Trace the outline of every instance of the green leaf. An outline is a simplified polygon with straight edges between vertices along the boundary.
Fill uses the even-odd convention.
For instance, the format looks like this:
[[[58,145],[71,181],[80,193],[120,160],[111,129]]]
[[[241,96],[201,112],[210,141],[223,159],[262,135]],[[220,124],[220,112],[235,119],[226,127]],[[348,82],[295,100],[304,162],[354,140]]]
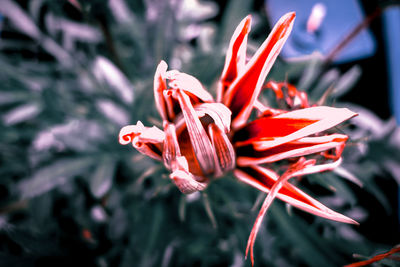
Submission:
[[[84,172],[95,162],[96,158],[92,157],[78,157],[73,159],[68,158],[56,160],[49,165],[40,169],[34,174],[30,177],[23,180],[16,186],[22,199],[34,197],[45,193],[67,182],[67,181],[75,176]]]
[[[339,177],[330,172],[328,173],[323,173],[323,177],[321,177],[321,179],[325,179],[332,187],[336,189],[336,194],[342,199],[348,200],[346,202],[351,203],[349,204],[353,205],[357,202],[357,198],[354,193],[347,185],[342,178]]]
[[[110,158],[102,158],[98,163],[96,169],[93,174],[90,178],[89,185],[90,190],[93,196],[100,198],[104,196],[110,189],[112,185],[116,165],[116,161]]]
[[[354,86],[361,76],[362,72],[361,67],[357,65],[355,65],[349,70],[344,74],[342,75],[338,81],[332,94],[335,97],[339,97],[347,93]]]
[[[41,111],[41,106],[37,103],[28,103],[16,107],[5,114],[2,117],[4,124],[8,126],[16,124],[30,120],[37,116]]]
[[[324,266],[328,267],[331,266],[338,266],[341,261],[341,257],[329,248],[321,237],[316,233],[314,229],[304,223],[305,222],[294,216],[289,216],[282,207],[278,207],[277,205],[272,205],[269,211],[271,215],[276,221],[279,228],[280,236],[292,243],[292,246],[305,262],[307,266],[315,267]]]
[[[3,0],[0,6],[0,12],[6,17],[7,17],[14,26],[23,33],[36,40],[38,40],[41,36],[40,30],[33,21],[20,6],[13,1],[9,0]]]
[[[321,55],[317,53],[313,53],[313,54],[309,56],[307,64],[302,75],[298,84],[298,89],[304,91],[308,91],[317,78],[321,75],[321,70],[323,62]]]
[[[14,103],[21,102],[28,99],[32,97],[29,93],[23,92],[6,92],[2,91],[1,93],[0,91],[0,105],[12,104]]]
[[[317,84],[313,90],[313,97],[318,99],[319,98],[323,95],[326,90],[327,90],[336,83],[339,78],[340,72],[339,74],[339,70],[335,69],[330,69],[322,75]]]

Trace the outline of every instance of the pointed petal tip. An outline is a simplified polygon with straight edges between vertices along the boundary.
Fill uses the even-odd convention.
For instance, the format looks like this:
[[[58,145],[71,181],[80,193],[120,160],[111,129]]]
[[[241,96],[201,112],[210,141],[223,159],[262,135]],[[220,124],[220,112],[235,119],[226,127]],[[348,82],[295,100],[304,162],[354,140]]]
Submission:
[[[164,79],[165,79],[165,73],[166,73],[168,68],[168,64],[163,60],[161,60],[159,64],[157,66],[155,74],[155,78],[161,77],[159,78]]]
[[[334,211],[331,211],[326,214],[328,216],[323,216],[315,214],[316,215],[328,219],[339,222],[344,223],[356,225],[360,225],[358,222],[353,219],[342,214]]]
[[[247,34],[250,31],[251,27],[252,15],[248,14],[250,15],[248,15],[243,19],[244,23],[244,30]]]
[[[168,64],[163,60],[161,60],[159,64],[157,66],[155,74],[156,77],[159,76],[163,79],[164,79],[165,73],[166,73],[168,68]]]
[[[294,11],[286,13],[283,17],[285,17],[285,19],[288,19],[290,21],[294,20],[296,16],[296,12]]]
[[[358,226],[360,225],[360,223],[356,221],[355,220],[348,217],[347,218],[348,220],[344,223],[347,223],[352,224]]]
[[[162,68],[160,67],[167,69],[168,68],[168,64],[163,60],[161,60],[160,63],[159,63],[157,68]]]
[[[290,12],[281,17],[275,25],[267,38],[250,60],[245,66],[241,73],[230,86],[226,92],[223,103],[232,109],[233,113],[232,122],[232,126],[236,129],[241,127],[248,119],[253,108],[254,103],[259,95],[263,84],[268,74],[281,50],[292,30],[295,17],[295,12]]]
[[[294,12],[289,12],[285,14],[281,17],[277,23],[277,25],[280,24],[285,24],[286,26],[286,27],[290,28],[293,24],[296,16],[296,12],[292,11]]]
[[[154,95],[156,107],[159,113],[163,120],[167,120],[168,118],[167,105],[165,100],[163,96],[164,91],[167,87],[165,78],[168,67],[167,63],[165,61],[161,60],[161,61],[158,65],[155,72],[153,84]]]
[[[140,127],[144,128],[144,124],[139,120],[138,120],[136,125]]]
[[[249,14],[243,19],[247,21],[249,20],[250,22],[252,20],[252,16],[253,15]]]
[[[359,114],[352,111],[346,108],[346,109],[350,114],[351,112],[351,117],[349,118],[352,118],[358,116]]]

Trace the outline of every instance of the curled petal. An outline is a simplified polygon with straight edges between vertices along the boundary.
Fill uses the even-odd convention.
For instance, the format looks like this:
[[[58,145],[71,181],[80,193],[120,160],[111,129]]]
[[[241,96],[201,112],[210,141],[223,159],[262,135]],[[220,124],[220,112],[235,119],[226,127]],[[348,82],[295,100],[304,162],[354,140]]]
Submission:
[[[178,98],[182,111],[186,124],[191,143],[195,156],[202,171],[205,176],[213,173],[215,165],[214,162],[214,153],[213,148],[206,132],[199,118],[190,101],[189,96],[184,93],[180,90],[178,90],[176,96]]]
[[[333,134],[331,135],[316,137],[306,137],[261,151],[257,150],[251,145],[239,147],[237,152],[238,156],[237,163],[240,166],[257,165],[259,164],[275,162],[283,159],[308,155],[338,148],[340,150],[348,138],[346,135],[338,134]]]
[[[255,240],[263,219],[268,209],[277,195],[279,191],[290,178],[294,177],[293,173],[306,167],[308,163],[307,163],[303,157],[298,162],[290,167],[283,175],[279,177],[271,188],[270,191],[265,199],[257,217],[249,237],[246,249],[246,258],[250,250],[251,262],[254,267],[254,256],[253,251]]]
[[[190,194],[195,192],[204,190],[207,187],[208,183],[206,182],[201,182],[197,181],[191,173],[185,170],[176,170],[170,174],[170,177],[175,184],[182,193],[186,194]]]
[[[174,70],[166,72],[166,77],[169,81],[168,85],[171,89],[176,90],[183,90],[186,94],[190,96],[192,101],[196,103],[201,102],[214,102],[212,95],[207,92],[203,87],[201,83],[194,77],[188,74],[184,73]]]
[[[315,160],[305,160],[305,158],[300,158],[295,164],[291,165],[287,171],[283,175],[278,178],[270,190],[263,204],[257,217],[248,240],[246,251],[246,257],[250,250],[251,261],[254,266],[254,260],[253,249],[256,237],[259,229],[261,225],[263,219],[268,209],[277,195],[280,190],[286,183],[289,179],[298,176],[319,172],[332,169],[340,164],[340,160],[337,161],[330,164],[326,164],[317,166],[313,164],[315,164]],[[340,215],[340,219],[342,219],[343,215]],[[350,219],[352,223],[356,222]]]
[[[288,171],[279,177],[276,173],[271,170],[258,166],[251,167],[247,168],[237,169],[234,172],[235,176],[240,180],[255,187],[260,190],[268,193],[257,217],[248,240],[246,251],[246,257],[249,251],[252,264],[254,266],[254,260],[253,249],[256,237],[264,217],[273,200],[277,197],[286,202],[292,205],[315,215],[336,221],[354,224],[358,224],[356,221],[341,214],[333,211],[317,201],[287,182],[290,178],[303,175],[329,170],[339,165],[340,161],[322,165],[314,165],[316,160],[310,160],[306,161],[303,157],[297,163],[291,166]]]
[[[247,41],[247,37],[251,27],[251,16],[249,15],[243,19],[236,29],[232,37],[228,48],[224,67],[219,83],[217,94],[217,101],[221,102],[226,91],[230,85],[238,75],[239,72],[243,69],[245,65],[246,55]]]
[[[352,117],[357,115],[357,114],[345,108],[334,108],[322,106],[320,107],[313,107],[280,114],[276,116],[260,118],[248,124],[236,133],[234,137],[234,144],[237,146],[252,144],[256,150],[264,150],[308,136],[328,129]]]
[[[194,77],[185,73],[182,73],[176,70],[167,71],[168,66],[165,61],[161,61],[158,66],[154,78],[154,94],[156,106],[159,113],[163,120],[171,122],[174,121],[176,115],[180,113],[179,106],[177,102],[172,96],[175,90],[182,90],[186,92],[194,103],[213,102],[213,97],[206,91],[198,80]]]
[[[354,220],[332,210],[322,204],[290,183],[284,183],[283,187],[279,191],[276,196],[283,201],[293,206],[315,215],[332,220],[346,223],[357,224]],[[234,175],[240,180],[264,192],[268,193],[279,177],[277,173],[269,169],[259,166],[252,166],[250,167],[242,167],[234,170]],[[313,173],[319,170],[320,171],[328,170],[338,165],[341,162],[337,162],[329,164],[310,166],[303,172],[299,171],[291,176],[298,176]]]
[[[123,127],[120,131],[119,136],[119,140],[120,144],[125,145],[131,143],[139,152],[157,160],[161,160],[161,157],[163,149],[163,144],[165,137],[164,132],[154,126],[152,127],[145,127],[140,121],[135,125],[131,125]]]
[[[203,117],[206,114],[210,116],[213,120],[216,125],[223,131],[226,133],[230,132],[231,116],[231,111],[224,105],[220,103],[202,103],[204,104],[200,104],[196,105],[195,109],[199,117]]]
[[[214,176],[218,177],[227,172],[235,168],[235,153],[234,149],[227,136],[215,123],[211,123],[208,127],[210,137],[215,153],[215,162],[216,170]]]
[[[229,107],[232,111],[232,124],[233,128],[238,128],[242,126],[249,117],[255,101],[257,98],[261,90],[265,79],[276,59],[291,31],[296,13],[292,12],[285,15],[279,20],[266,40],[247,64],[241,74],[237,77],[224,96],[223,103]]]

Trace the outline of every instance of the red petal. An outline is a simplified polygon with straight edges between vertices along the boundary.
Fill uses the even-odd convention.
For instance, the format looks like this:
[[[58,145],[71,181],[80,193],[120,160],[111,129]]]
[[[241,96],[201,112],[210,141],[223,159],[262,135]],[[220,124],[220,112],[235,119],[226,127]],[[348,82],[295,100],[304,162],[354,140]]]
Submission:
[[[161,61],[157,67],[154,78],[154,95],[155,99],[156,107],[160,115],[163,120],[168,120],[167,105],[165,102],[164,97],[164,92],[167,88],[165,78],[165,74],[167,70],[168,66],[167,65],[164,61]]]
[[[165,136],[163,153],[163,157],[164,163],[167,168],[171,170],[175,170],[178,168],[177,163],[177,157],[182,157],[176,134],[175,126],[171,123],[165,122],[164,125],[164,130]]]
[[[306,108],[310,107],[308,101],[308,97],[306,93],[301,91],[297,91],[295,86],[286,82],[282,82],[278,83],[273,81],[269,81],[264,87],[266,89],[271,89],[275,93],[276,99],[278,106],[286,107],[286,106],[292,109],[302,108]]]
[[[222,131],[226,133],[230,132],[231,118],[231,111],[224,105],[220,103],[204,103],[196,105],[195,109],[198,116],[201,117],[205,116],[206,114],[211,117],[214,122]]]
[[[240,166],[246,166],[258,164],[269,163],[288,158],[294,157],[298,157],[324,151],[335,148],[341,148],[341,145],[345,143],[348,138],[346,135],[338,134],[333,134],[331,135],[316,137],[305,137],[298,140],[287,143],[262,151],[255,150],[252,145],[242,146],[244,147],[238,147],[237,152],[238,156],[237,163]]]
[[[183,90],[186,94],[190,96],[191,100],[194,103],[213,102],[213,97],[207,92],[196,78],[190,75],[175,70],[167,71],[168,65],[163,61],[161,61],[158,66],[154,78],[154,94],[156,106],[163,120],[171,122],[174,121],[176,115],[180,113],[178,102],[172,98],[175,90]],[[167,85],[167,79],[168,81],[168,88]]]
[[[139,120],[137,125],[130,125],[123,127],[120,131],[119,136],[119,140],[120,144],[125,145],[131,143],[139,152],[157,160],[161,160],[161,157],[163,149],[163,144],[165,137],[164,132],[154,126],[152,127],[145,127]]]
[[[243,71],[235,80],[226,93],[222,102],[231,109],[233,113],[233,127],[237,128],[244,124],[248,118],[253,107],[254,103],[260,92],[263,84],[268,73],[271,68],[290,33],[292,28],[295,16],[294,12],[285,15],[279,20],[266,40],[245,67]]]
[[[304,158],[300,158],[297,163],[292,165],[283,175],[278,178],[270,190],[270,191],[265,199],[257,217],[249,237],[246,249],[246,258],[250,250],[250,252],[252,265],[254,265],[254,258],[253,251],[254,245],[258,231],[261,225],[263,219],[268,209],[277,195],[279,191],[286,183],[290,178],[294,177],[293,173],[304,168],[308,163]]]
[[[216,170],[214,174],[217,177],[231,170],[235,167],[235,152],[233,147],[229,139],[225,133],[215,123],[211,123],[208,127],[210,138],[215,152]]]
[[[310,213],[318,216],[336,221],[347,223],[358,224],[353,220],[328,208],[290,183],[285,183],[276,196],[283,201],[291,205]],[[254,166],[250,167],[244,167],[238,168],[234,171],[234,175],[240,180],[264,192],[269,192],[279,177],[279,175],[270,169],[258,166]],[[299,171],[294,175],[297,176],[304,175],[326,170],[331,169],[339,163],[335,162],[334,164],[330,164],[310,166],[301,171]]]
[[[286,181],[293,177],[318,172],[330,169],[340,164],[340,161],[329,164],[321,165],[318,166],[312,165],[316,162],[312,160],[307,161],[300,159],[298,163],[294,164],[287,172],[280,177],[274,172],[268,169],[262,167],[256,166],[238,169],[234,171],[235,176],[242,181],[251,185],[264,192],[268,192],[268,194],[257,217],[248,240],[246,251],[246,257],[249,251],[250,254],[252,265],[254,265],[254,261],[253,248],[258,231],[264,216],[275,197],[277,197],[290,204],[313,214],[319,216],[333,220],[347,223],[358,224],[357,222],[341,214],[334,212],[298,189]]]
[[[254,260],[253,249],[257,234],[260,227],[263,219],[268,209],[277,195],[280,190],[286,183],[290,178],[298,176],[321,171],[325,168],[332,168],[331,164],[317,166],[315,166],[315,160],[305,160],[305,158],[300,158],[296,163],[291,165],[287,171],[281,176],[278,178],[270,190],[260,210],[255,222],[248,240],[246,251],[246,257],[250,250],[251,261],[254,266]],[[345,216],[339,214],[341,218]],[[337,163],[340,164],[340,161]]]
[[[198,191],[204,190],[208,184],[208,180],[203,177],[198,177],[192,174],[189,170],[189,165],[187,160],[181,153],[177,138],[176,133],[175,125],[171,123],[166,122],[164,126],[165,138],[163,155],[164,163],[172,172],[170,175],[170,177],[181,192],[185,194],[189,194]]]
[[[345,108],[334,108],[321,106],[303,109],[277,115],[277,116],[266,117],[258,119],[250,123],[237,132],[234,137],[234,145],[239,146],[246,145],[251,143],[256,150],[264,150],[308,136],[328,129],[352,117],[358,115]]]
[[[262,103],[260,101],[256,100],[254,104],[254,108],[258,110],[259,114],[260,113],[262,114],[257,116],[260,117],[264,117],[275,116],[284,113],[288,112],[287,111],[278,109],[271,108],[266,106]]]
[[[187,129],[190,139],[191,144],[193,148],[194,154],[204,175],[211,174],[214,170],[215,165],[214,162],[214,153],[213,148],[206,132],[199,118],[190,101],[190,97],[180,90],[177,90],[176,93],[185,120]]]
[[[173,90],[183,90],[186,94],[190,96],[192,101],[196,103],[203,102],[214,102],[212,95],[205,90],[199,80],[191,75],[174,70],[166,72],[166,77],[169,81],[168,86]]]
[[[217,93],[217,101],[221,102],[226,91],[230,85],[237,76],[240,71],[244,66],[246,57],[247,37],[251,27],[251,17],[249,14],[237,27],[231,39],[227,53],[225,61],[225,65],[220,79],[220,82]]]

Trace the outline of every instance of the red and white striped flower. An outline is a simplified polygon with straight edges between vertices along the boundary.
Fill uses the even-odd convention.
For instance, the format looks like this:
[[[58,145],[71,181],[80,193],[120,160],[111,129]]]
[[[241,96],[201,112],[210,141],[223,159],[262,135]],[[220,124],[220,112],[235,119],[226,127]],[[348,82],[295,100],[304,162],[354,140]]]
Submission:
[[[323,106],[309,106],[307,96],[290,85],[271,82],[264,86],[265,79],[291,31],[296,13],[288,13],[279,20],[268,37],[251,59],[246,63],[246,53],[247,37],[250,30],[251,16],[246,17],[237,27],[231,40],[227,54],[225,64],[219,83],[216,101],[195,77],[175,70],[167,71],[167,64],[163,61],[158,65],[154,79],[154,93],[156,106],[163,121],[163,130],[154,127],[146,127],[140,121],[135,125],[124,126],[119,133],[119,142],[124,145],[131,143],[139,152],[162,162],[171,173],[169,177],[183,193],[188,194],[205,189],[212,180],[231,171],[237,179],[267,193],[268,193],[249,238],[246,254],[250,251],[252,263],[254,242],[263,217],[272,201],[276,197],[298,208],[319,216],[333,220],[348,223],[357,222],[328,208],[287,181],[291,178],[333,169],[340,164],[342,151],[348,138],[345,134],[323,132],[356,115],[348,109]],[[274,109],[265,106],[256,99],[265,87],[274,90],[278,102],[283,102],[286,108]],[[286,170],[282,175],[274,168],[274,163],[283,160],[288,164]],[[249,118],[254,109],[259,112],[257,118],[250,122]]]

